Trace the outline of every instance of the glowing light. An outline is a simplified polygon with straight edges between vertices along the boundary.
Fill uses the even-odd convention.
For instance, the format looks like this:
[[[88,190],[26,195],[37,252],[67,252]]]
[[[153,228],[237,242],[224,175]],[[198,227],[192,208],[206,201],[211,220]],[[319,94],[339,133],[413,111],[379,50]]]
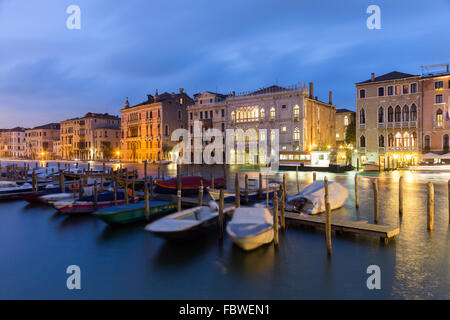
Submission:
[[[45,152],[41,152],[41,156],[45,156]]]
[[[394,154],[393,158],[394,156],[394,159],[398,159],[399,157],[399,155],[398,154]]]

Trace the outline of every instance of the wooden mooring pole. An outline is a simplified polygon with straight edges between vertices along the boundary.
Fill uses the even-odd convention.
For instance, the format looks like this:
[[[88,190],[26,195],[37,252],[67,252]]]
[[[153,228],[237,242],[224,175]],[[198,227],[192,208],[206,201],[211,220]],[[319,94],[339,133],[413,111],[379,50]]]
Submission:
[[[328,179],[326,176],[324,179],[325,193],[325,197],[326,219],[325,228],[326,240],[327,254],[330,255],[332,254],[331,230],[331,209],[329,201]]]
[[[377,180],[374,180],[372,183],[373,188],[374,206],[374,223],[377,224],[378,224],[379,220],[379,212],[378,193],[378,187]]]
[[[199,196],[198,203],[199,201],[199,206],[202,206],[203,202],[203,181],[201,178],[200,182],[199,191]]]
[[[249,191],[248,180],[248,176],[249,175],[245,174],[245,203],[248,204],[249,200],[249,193],[248,195]]]
[[[149,190],[148,185],[146,181],[144,181],[144,192],[145,210],[145,216],[147,221],[149,221],[150,215],[149,197]]]
[[[297,189],[297,193],[300,193],[299,178],[298,170],[298,166],[296,166],[296,181]]]
[[[359,208],[359,196],[358,179],[358,175],[356,172],[354,180],[355,190],[355,207],[358,208]]]
[[[316,172],[313,172],[313,181],[316,181]]]
[[[235,178],[235,200],[236,208],[239,208],[240,206],[240,191],[239,178],[238,173],[236,173]]]
[[[222,189],[220,190],[219,205],[219,211],[218,222],[219,240],[222,240],[223,238],[224,224],[224,190]]]
[[[433,231],[434,225],[434,187],[433,183],[429,182],[428,183],[428,189],[427,208],[427,229],[431,231]]]
[[[399,215],[402,215],[403,213],[403,184],[404,180],[402,176],[399,179]]]
[[[278,225],[278,197],[277,192],[274,192],[273,203],[273,218],[274,236],[274,245],[277,246],[278,246],[279,242]]]

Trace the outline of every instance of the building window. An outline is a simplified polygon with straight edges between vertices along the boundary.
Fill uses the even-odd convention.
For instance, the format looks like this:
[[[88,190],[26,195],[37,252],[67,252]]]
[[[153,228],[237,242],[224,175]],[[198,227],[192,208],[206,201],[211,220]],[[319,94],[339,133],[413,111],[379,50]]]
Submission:
[[[366,93],[365,89],[361,89],[360,92],[360,97],[361,99],[366,97]]]
[[[270,110],[270,119],[273,120],[274,120],[276,115],[275,110],[275,109],[273,106]]]
[[[437,81],[433,84],[435,84],[435,89],[439,89],[443,88],[443,81]]]
[[[193,120],[193,114],[194,113],[190,112],[190,120]]]
[[[203,112],[200,112],[200,119],[203,119]]]
[[[390,147],[394,147],[394,138],[392,133],[391,132],[388,136],[388,146]]]
[[[364,148],[366,147],[366,143],[365,136],[361,136],[360,139],[360,148]]]
[[[416,83],[412,83],[410,86],[410,93],[416,93],[417,91],[417,85]]]
[[[360,111],[360,124],[365,124],[365,119],[366,121],[365,116],[365,111],[366,110],[362,109]]]
[[[395,88],[395,95],[400,95],[401,93],[401,86],[400,85],[396,85]]]
[[[391,106],[389,106],[388,111],[388,122],[393,122],[394,118],[394,116],[393,107]]]
[[[299,113],[300,109],[299,111],[299,106],[297,105],[295,105],[293,109],[294,118],[299,118]]]
[[[296,128],[295,126],[293,135],[294,141],[299,141],[300,139],[300,130],[297,126]]]
[[[221,126],[222,132],[225,132],[225,123],[222,123]]]
[[[225,117],[225,109],[221,109],[221,116],[222,118]]]
[[[236,121],[236,118],[235,111],[232,111],[231,114],[231,121],[234,122]]]
[[[287,127],[286,126],[282,126],[281,129],[282,132],[286,132],[287,131]]]
[[[449,149],[449,135],[447,134],[446,133],[443,137],[443,149],[446,153]]]
[[[409,108],[406,104],[403,108],[403,114],[402,112],[403,119],[401,119],[405,122],[409,121]]]
[[[438,109],[437,113],[436,111],[436,126],[438,127],[442,127],[443,123],[443,111],[441,109]]]
[[[412,121],[417,121],[417,108],[415,104],[414,103],[411,107],[410,112],[411,112],[410,119]]]
[[[401,108],[400,106],[396,106],[395,111],[395,122],[400,122],[401,120]]]
[[[388,89],[388,93],[387,91],[388,95],[388,96],[392,96],[394,92],[394,87],[393,86],[389,86]]]
[[[405,147],[409,147],[409,133],[407,132],[406,131],[403,135],[403,146]]]
[[[344,126],[348,126],[349,125],[349,121],[348,116],[344,116]]]
[[[427,134],[424,138],[424,147],[427,151],[428,150],[430,149],[430,136],[428,135]]]
[[[378,87],[378,96],[384,96],[384,87],[380,87],[379,89]]]
[[[397,147],[401,147],[402,145],[402,136],[400,132],[398,132],[395,137],[395,146]]]
[[[214,118],[213,117],[213,112],[211,109],[210,114],[210,119]]]
[[[384,123],[384,109],[383,107],[379,107],[378,112],[378,123]]]
[[[409,85],[408,84],[404,84],[403,87],[403,94],[408,94],[409,92]]]
[[[436,95],[436,101],[437,105],[439,103],[443,103],[443,98],[442,94],[438,94],[440,95]]]
[[[178,112],[178,120],[181,120],[182,119],[182,115],[180,109]]]
[[[414,131],[411,135],[411,147],[413,147],[413,149],[416,145],[416,141],[417,137],[415,132]]]
[[[261,110],[260,108],[260,119],[263,120],[265,119],[265,111],[263,107]]]
[[[382,135],[380,135],[378,141],[378,145],[380,148],[384,148],[384,136]]]
[[[169,128],[167,124],[165,127],[165,135],[168,136],[169,134]]]

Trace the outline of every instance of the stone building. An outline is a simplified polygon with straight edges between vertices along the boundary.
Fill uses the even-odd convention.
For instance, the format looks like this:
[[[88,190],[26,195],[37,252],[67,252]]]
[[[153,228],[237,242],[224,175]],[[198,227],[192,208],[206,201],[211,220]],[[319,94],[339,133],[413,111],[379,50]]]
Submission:
[[[121,145],[122,153],[122,159],[130,161],[141,161],[145,160],[156,161],[169,158],[170,152],[179,141],[171,141],[171,135],[173,131],[179,128],[187,129],[187,114],[186,107],[194,103],[193,99],[186,94],[182,88],[176,93],[166,93],[159,94],[156,90],[155,96],[147,94],[147,100],[134,106],[130,106],[127,98],[125,106],[121,111],[122,119]]]
[[[352,111],[347,109],[341,108],[343,109],[337,109],[336,112],[336,122],[335,126],[336,134],[336,143],[338,147],[346,145],[346,134],[348,126],[355,122],[356,120],[356,115],[355,111]]]
[[[258,154],[255,159],[249,159],[249,145],[251,140],[262,141],[267,141],[269,151],[271,147],[271,142],[274,138],[272,129],[279,129],[279,151],[295,151],[324,150],[335,146],[336,137],[335,132],[335,116],[336,108],[332,103],[331,90],[328,103],[320,101],[314,96],[313,83],[310,83],[309,92],[305,86],[292,86],[287,88],[278,86],[273,86],[247,93],[239,94],[233,94],[227,97],[226,102],[228,117],[228,129],[255,129],[260,136],[249,137],[245,147],[245,155],[236,154],[235,150],[230,150],[231,159],[240,162],[250,162],[264,164],[270,155]],[[257,129],[266,129],[266,136],[261,136],[264,132]],[[238,159],[244,155],[246,159]]]
[[[60,139],[60,123],[51,123],[45,125],[34,127],[34,128],[25,130],[26,150],[26,154],[27,158],[35,160],[49,160],[56,159],[57,155],[54,150],[54,143]]]
[[[0,157],[16,158],[19,159],[25,158],[26,154],[25,129],[21,127],[17,127],[12,129],[4,129],[0,131]]]
[[[72,160],[76,159],[83,160],[102,160],[107,146],[101,141],[109,141],[109,148],[114,149],[107,154],[115,154],[120,148],[119,142],[121,121],[119,117],[111,115],[107,113],[92,113],[90,112],[79,118],[68,119],[60,123],[61,158],[68,160]],[[99,137],[99,129],[105,130],[106,128],[109,133],[107,137]]]
[[[421,149],[420,137],[421,129],[422,101],[420,76],[394,71],[377,77],[373,72],[370,79],[356,84],[357,126],[356,124],[357,146],[361,163],[372,161],[390,167],[397,166],[398,162],[413,163],[417,160],[417,156]]]
[[[226,95],[222,94],[207,91],[193,95],[196,103],[187,107],[188,119],[188,127],[191,137],[194,135],[194,125],[195,121],[199,121],[201,123],[203,132],[209,129],[213,128],[218,130],[224,134],[227,126],[227,122]],[[191,152],[202,152],[208,143],[209,142],[204,142],[198,147],[194,145],[194,141],[192,138],[191,143],[192,143]],[[224,153],[224,147],[214,151]],[[191,162],[194,162],[194,156],[191,154]],[[225,160],[225,154],[223,158]]]
[[[450,102],[450,79],[449,64],[441,65],[445,69],[439,72],[422,76],[421,81],[421,86],[423,89],[423,107],[422,130],[423,152],[426,153],[430,152],[440,154],[449,153],[450,119],[450,112],[449,108]]]

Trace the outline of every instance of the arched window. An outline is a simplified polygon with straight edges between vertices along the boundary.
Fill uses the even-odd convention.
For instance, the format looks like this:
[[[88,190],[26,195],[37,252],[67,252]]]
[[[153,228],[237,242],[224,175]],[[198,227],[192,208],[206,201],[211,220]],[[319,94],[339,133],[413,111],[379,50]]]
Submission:
[[[443,137],[443,149],[446,151],[448,151],[449,147],[449,135],[447,134],[446,133]]]
[[[392,133],[391,132],[388,136],[388,146],[390,147],[394,147],[394,138]]]
[[[403,108],[402,116],[402,120],[405,122],[409,121],[409,108],[406,104]]]
[[[425,149],[429,149],[430,147],[430,136],[428,135],[427,134],[424,138],[424,147]]]
[[[397,147],[401,147],[402,145],[402,137],[401,133],[398,132],[395,137],[395,146]]]
[[[293,109],[294,118],[299,118],[300,110],[298,105],[295,105]]]
[[[378,145],[380,148],[384,148],[384,136],[382,135],[380,135],[378,141]]]
[[[417,136],[416,132],[412,132],[411,137],[411,146],[413,149],[416,145],[417,140]]]
[[[410,112],[410,120],[413,121],[417,121],[417,108],[415,104],[414,103],[411,107]]]
[[[409,142],[410,137],[408,132],[405,132],[403,135],[403,146],[405,147],[409,147],[410,141]]]
[[[276,115],[275,110],[275,109],[273,106],[270,110],[270,119],[273,120],[274,120]]]
[[[265,119],[265,111],[263,107],[261,110],[260,108],[260,119],[263,120]]]
[[[436,113],[436,126],[438,127],[442,127],[443,123],[443,113],[442,109],[438,109],[438,111]]]
[[[348,116],[344,116],[344,126],[348,126],[349,124],[349,120]]]
[[[365,111],[366,110],[362,109],[360,111],[360,124],[365,124],[365,119],[366,121],[365,116]]]
[[[360,148],[365,148],[366,146],[366,142],[365,137],[364,135],[360,137]]]
[[[384,109],[383,107],[379,107],[378,112],[378,123],[384,123]]]
[[[401,108],[400,106],[396,106],[395,111],[395,122],[400,122],[401,120]]]
[[[236,118],[236,116],[235,111],[232,111],[231,114],[231,121],[234,122],[235,122]]]
[[[294,128],[293,137],[294,141],[299,141],[300,139],[300,129],[297,127]]]
[[[393,122],[394,118],[393,111],[393,107],[391,106],[389,106],[388,111],[388,122]]]

